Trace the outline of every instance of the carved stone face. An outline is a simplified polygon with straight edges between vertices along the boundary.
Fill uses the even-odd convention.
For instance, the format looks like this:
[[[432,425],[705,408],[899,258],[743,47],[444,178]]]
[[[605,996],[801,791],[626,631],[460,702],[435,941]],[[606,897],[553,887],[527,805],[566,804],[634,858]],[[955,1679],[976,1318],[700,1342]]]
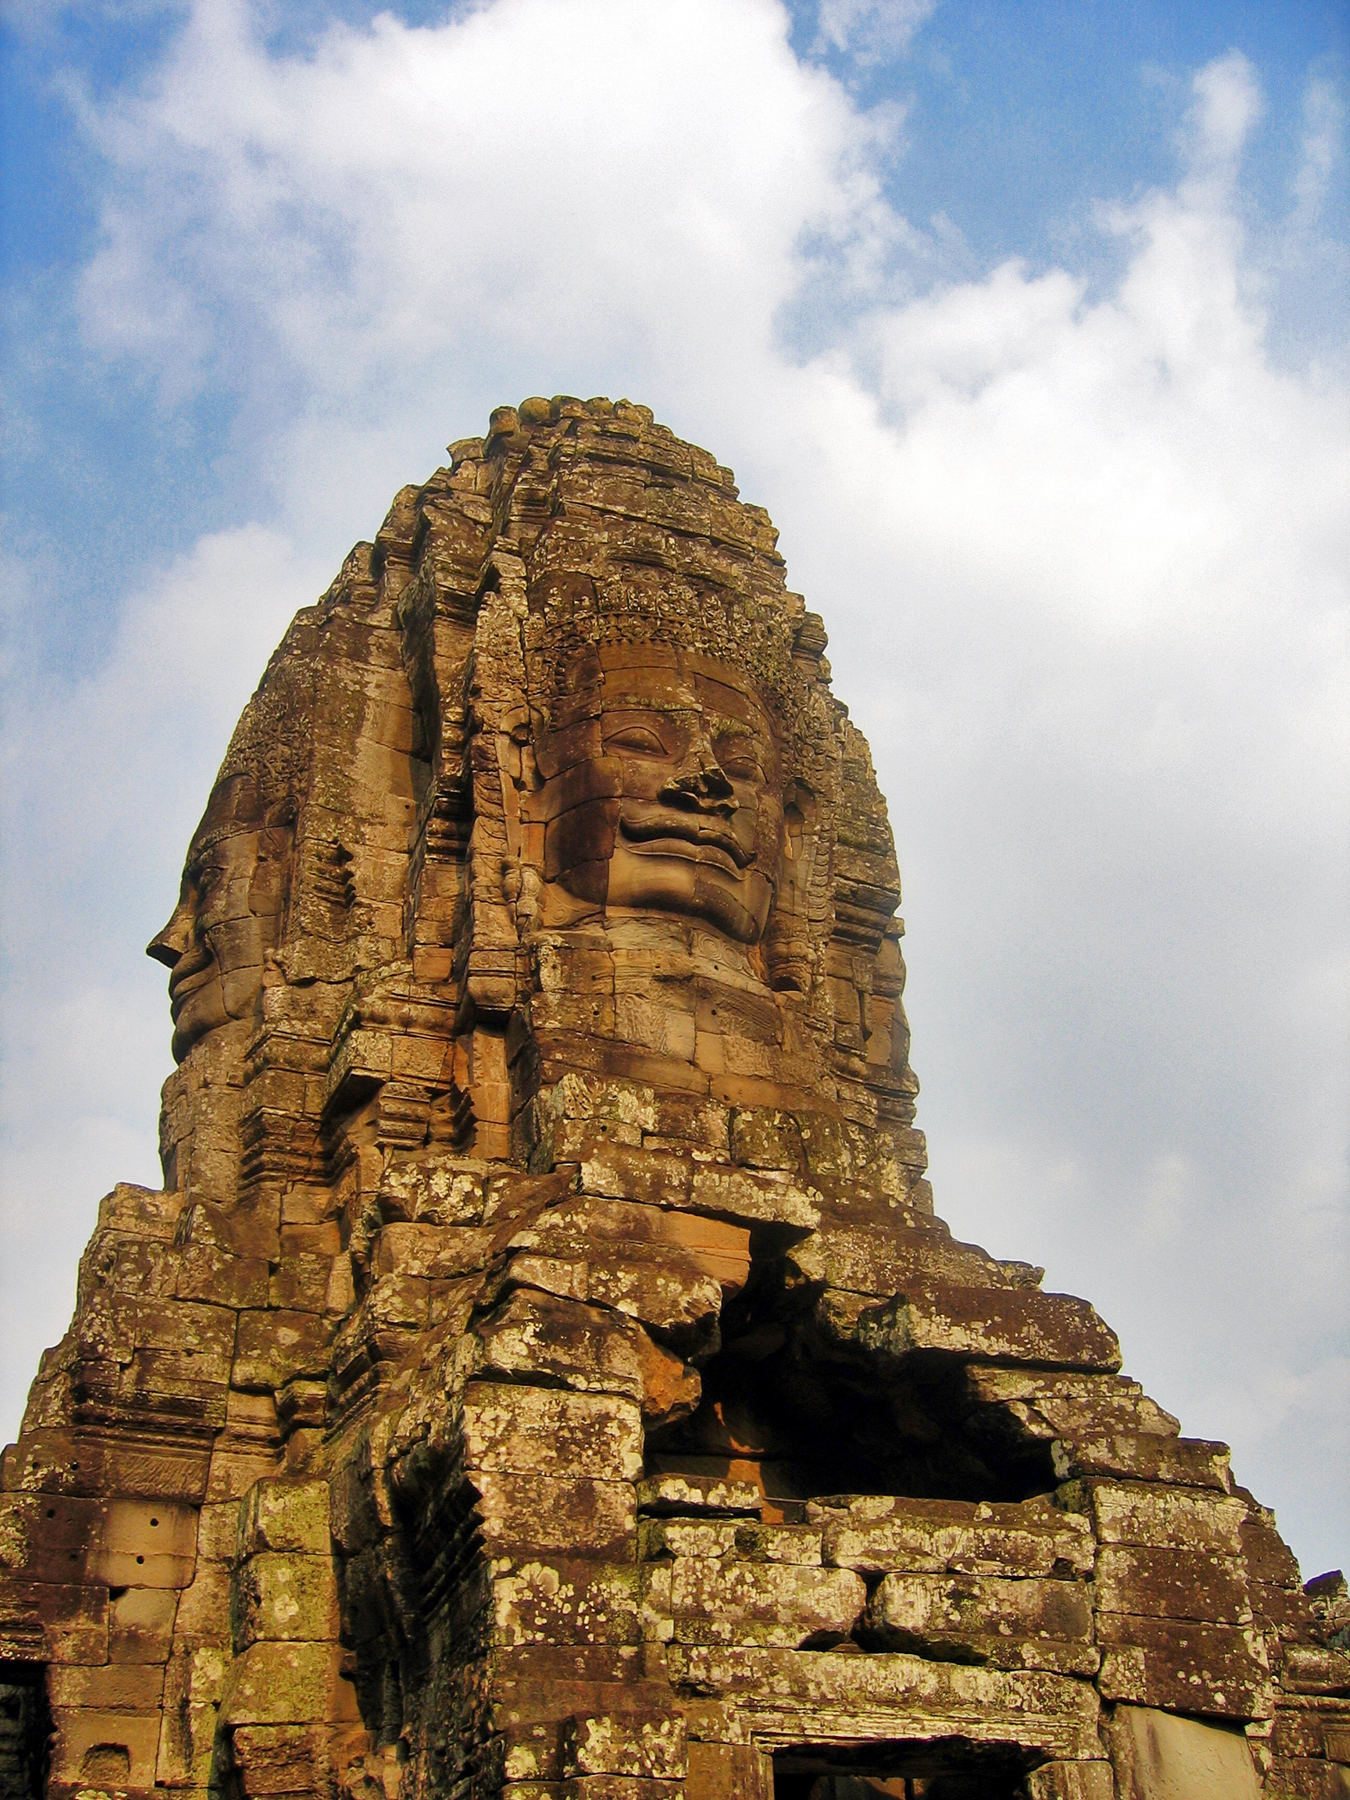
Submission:
[[[781,852],[782,808],[780,763],[773,726],[752,684],[728,665],[650,645],[605,645],[592,655],[535,754],[543,784],[529,810],[544,825],[544,873],[574,896],[614,909],[663,911],[698,917],[742,943],[758,942],[769,915]]]
[[[185,866],[178,905],[164,929],[147,945],[147,954],[170,968],[169,991],[173,1023],[172,1052],[178,1063],[205,1034],[228,1021],[248,1016],[261,990],[265,952],[276,947],[286,896],[286,883],[292,834],[289,829],[266,828],[253,785],[246,776],[235,776],[218,785],[195,837]]]

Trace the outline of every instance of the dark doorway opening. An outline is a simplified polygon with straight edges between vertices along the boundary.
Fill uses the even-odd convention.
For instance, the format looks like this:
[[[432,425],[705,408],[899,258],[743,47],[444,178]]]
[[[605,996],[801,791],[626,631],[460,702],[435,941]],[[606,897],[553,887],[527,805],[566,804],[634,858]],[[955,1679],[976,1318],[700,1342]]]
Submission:
[[[46,1783],[52,1727],[46,1692],[45,1669],[41,1665],[0,1662],[0,1800],[42,1800]]]
[[[750,1281],[722,1309],[720,1350],[701,1366],[702,1398],[694,1414],[647,1436],[649,1472],[719,1475],[755,1481],[769,1499],[791,1504],[829,1494],[878,1494],[975,1502],[1018,1502],[1054,1489],[1056,1479],[1046,1442],[1014,1433],[996,1442],[965,1423],[973,1412],[961,1358],[930,1353],[897,1360],[839,1340],[816,1315],[815,1295],[784,1279],[782,1261],[770,1259],[753,1266]]]
[[[1029,1763],[1026,1753],[1011,1745],[976,1745],[964,1740],[947,1740],[934,1743],[872,1745],[852,1751],[804,1745],[775,1753],[773,1800],[1019,1800]]]

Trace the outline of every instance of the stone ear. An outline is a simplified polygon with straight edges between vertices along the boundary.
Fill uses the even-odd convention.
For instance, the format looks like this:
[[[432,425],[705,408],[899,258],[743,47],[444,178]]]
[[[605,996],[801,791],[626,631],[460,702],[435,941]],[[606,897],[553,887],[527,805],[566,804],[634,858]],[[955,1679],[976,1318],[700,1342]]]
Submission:
[[[776,991],[806,993],[810,990],[815,959],[808,910],[808,897],[818,849],[816,834],[819,811],[814,795],[800,783],[791,782],[784,795],[782,846],[774,902],[765,936],[765,957],[769,985]]]

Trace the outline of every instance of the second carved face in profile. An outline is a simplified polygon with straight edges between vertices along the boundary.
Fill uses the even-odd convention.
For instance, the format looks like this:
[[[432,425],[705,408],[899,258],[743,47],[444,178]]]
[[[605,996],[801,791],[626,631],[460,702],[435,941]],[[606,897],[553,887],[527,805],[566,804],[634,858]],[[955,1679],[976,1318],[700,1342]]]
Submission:
[[[192,843],[184,871],[178,904],[168,922],[147,947],[147,954],[168,967],[174,1059],[180,1063],[194,1044],[219,1025],[250,1016],[262,985],[265,952],[276,947],[285,901],[292,832],[264,825],[264,810],[247,776],[234,776],[218,784]]]
[[[528,801],[525,816],[542,828],[544,876],[578,899],[621,910],[670,912],[699,918],[742,944],[758,942],[770,913],[781,850],[782,812],[780,758],[773,724],[753,683],[732,666],[658,645],[606,644],[587,654],[535,751],[541,785]]]

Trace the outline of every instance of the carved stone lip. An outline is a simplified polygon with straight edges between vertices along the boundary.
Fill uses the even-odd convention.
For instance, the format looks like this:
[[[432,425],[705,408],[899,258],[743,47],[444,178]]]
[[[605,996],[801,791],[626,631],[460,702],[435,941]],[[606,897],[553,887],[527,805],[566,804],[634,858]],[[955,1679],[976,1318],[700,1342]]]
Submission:
[[[721,853],[733,866],[734,872],[742,872],[753,859],[753,852],[746,849],[721,819],[693,813],[681,813],[665,807],[625,803],[620,812],[619,826],[625,840],[644,853],[688,855],[687,845],[699,852]],[[708,860],[721,860],[714,854]]]
[[[175,1021],[182,1007],[210,978],[214,965],[214,958],[208,945],[199,941],[185,952],[174,965],[169,975],[168,988],[171,1016]]]

